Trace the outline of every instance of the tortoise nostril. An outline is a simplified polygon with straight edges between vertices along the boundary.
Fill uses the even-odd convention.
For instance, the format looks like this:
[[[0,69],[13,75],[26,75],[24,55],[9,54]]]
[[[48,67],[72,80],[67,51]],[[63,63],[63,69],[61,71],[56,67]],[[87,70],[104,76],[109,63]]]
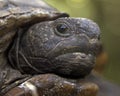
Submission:
[[[100,34],[98,37],[98,40],[102,39],[101,38]]]

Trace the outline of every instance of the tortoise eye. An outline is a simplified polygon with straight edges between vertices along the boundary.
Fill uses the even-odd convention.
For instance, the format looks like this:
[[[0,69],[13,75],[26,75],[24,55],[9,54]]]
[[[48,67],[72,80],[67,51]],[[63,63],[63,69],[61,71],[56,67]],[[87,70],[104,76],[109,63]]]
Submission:
[[[58,24],[56,27],[57,31],[63,34],[66,33],[67,29],[68,29],[66,25],[64,24]]]
[[[56,34],[62,36],[69,36],[70,35],[69,28],[66,24],[57,24],[55,30]]]

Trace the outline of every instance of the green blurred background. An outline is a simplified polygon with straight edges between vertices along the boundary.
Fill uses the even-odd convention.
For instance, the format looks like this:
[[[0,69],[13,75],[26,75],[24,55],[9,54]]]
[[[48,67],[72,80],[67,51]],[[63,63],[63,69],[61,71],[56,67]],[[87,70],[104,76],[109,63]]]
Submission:
[[[44,0],[47,2],[51,5],[58,9],[59,10],[63,12],[65,12],[69,13],[71,17],[82,17],[89,18],[98,23],[100,27],[102,32],[101,37],[102,41],[104,45],[104,47],[107,53],[109,58],[108,59],[108,64],[106,66],[104,73],[104,78],[108,79],[113,82],[120,84],[120,49],[120,0]]]

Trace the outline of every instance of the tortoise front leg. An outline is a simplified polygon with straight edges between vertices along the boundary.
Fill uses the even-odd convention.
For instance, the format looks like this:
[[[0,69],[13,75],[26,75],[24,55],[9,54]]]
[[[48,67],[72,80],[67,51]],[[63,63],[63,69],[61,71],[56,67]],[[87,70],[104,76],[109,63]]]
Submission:
[[[46,74],[42,75],[39,75],[35,76],[28,80],[16,87],[12,89],[3,96],[96,96],[98,89],[97,85],[96,85],[92,83],[86,82],[83,80],[75,80],[62,78],[56,75],[50,74]]]

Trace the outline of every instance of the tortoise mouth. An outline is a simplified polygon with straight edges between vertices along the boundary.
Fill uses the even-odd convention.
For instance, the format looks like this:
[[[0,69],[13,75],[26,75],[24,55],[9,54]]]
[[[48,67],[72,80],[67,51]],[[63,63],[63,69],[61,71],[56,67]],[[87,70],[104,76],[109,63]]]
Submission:
[[[69,55],[72,55],[72,58],[76,57],[74,58],[79,59],[84,59],[91,56],[95,56],[93,55],[89,53],[89,54],[81,52],[76,51],[74,52],[70,52],[66,53],[68,52],[58,55],[57,57],[63,57],[61,56],[65,57]]]
[[[68,65],[73,64],[77,64],[78,68],[80,66],[84,66],[88,67],[92,66],[93,67],[94,66],[95,56],[91,54],[88,54],[80,52],[71,52],[73,53],[68,53],[62,54],[56,57],[55,56],[55,60],[57,60],[61,62],[64,62],[66,64],[70,64]],[[83,64],[83,62],[84,62],[84,63]]]
[[[71,53],[68,53],[57,56],[54,60],[54,63],[56,67],[55,73],[56,73],[64,77],[75,78],[82,78],[90,73],[93,68],[95,64],[95,56],[91,54],[87,54],[80,52],[75,52]]]
[[[89,55],[93,55],[93,54],[89,52],[89,48],[85,47],[87,48],[82,48],[79,46],[69,46],[69,47],[58,49],[60,48],[57,48],[48,53],[47,56],[48,57],[56,58],[57,57],[66,55],[71,54],[76,55],[77,57],[77,55],[82,58],[83,58]]]
[[[59,42],[56,46],[52,47],[54,48],[50,50],[45,56],[45,57],[53,59],[57,57],[62,56],[62,55],[66,57],[67,56],[69,56],[66,54],[71,54],[75,56],[77,56],[77,58],[85,58],[91,56],[92,56],[96,57],[97,53],[98,53],[101,46],[99,43],[99,41],[97,42],[92,43],[88,41],[83,40],[85,41],[74,39],[76,40],[68,39],[65,41],[66,40]]]

